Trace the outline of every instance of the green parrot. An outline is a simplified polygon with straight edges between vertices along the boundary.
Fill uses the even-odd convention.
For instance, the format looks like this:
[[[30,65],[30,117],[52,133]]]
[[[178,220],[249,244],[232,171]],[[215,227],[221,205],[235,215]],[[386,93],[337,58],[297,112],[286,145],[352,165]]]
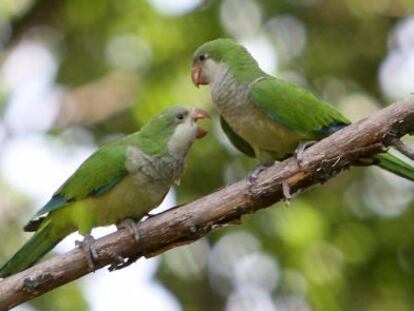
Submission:
[[[193,53],[192,80],[195,85],[210,85],[212,99],[221,116],[222,128],[234,146],[247,155],[258,159],[261,164],[253,174],[254,179],[263,167],[270,165],[275,161],[280,161],[298,152],[303,151],[309,141],[317,141],[333,133],[350,124],[350,121],[337,111],[334,107],[319,99],[310,92],[298,86],[269,75],[262,71],[255,60],[243,46],[230,39],[218,39],[204,43]],[[375,156],[373,163],[400,176],[414,181],[414,167],[388,153]]]
[[[24,246],[0,269],[0,277],[5,277],[29,268],[66,236],[75,231],[91,239],[90,232],[95,227],[119,223],[128,219],[139,220],[160,204],[174,182],[179,178],[183,171],[185,158],[195,139],[203,137],[207,131],[196,124],[197,120],[208,117],[207,112],[200,109],[174,106],[164,111],[135,133],[104,145],[88,158],[37,213],[24,228],[25,231],[36,231]]]

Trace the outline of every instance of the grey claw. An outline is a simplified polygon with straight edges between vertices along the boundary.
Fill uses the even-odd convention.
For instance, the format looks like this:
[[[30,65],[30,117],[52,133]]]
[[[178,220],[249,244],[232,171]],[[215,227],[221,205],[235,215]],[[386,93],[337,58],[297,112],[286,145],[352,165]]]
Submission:
[[[92,272],[96,270],[95,262],[96,262],[98,258],[98,255],[96,249],[94,245],[95,240],[92,235],[88,234],[89,235],[86,235],[82,241],[75,240],[75,246],[83,250],[84,250],[87,259],[88,265]]]
[[[318,142],[316,141],[306,141],[304,142],[300,142],[298,146],[294,152],[294,156],[296,159],[298,163],[298,165],[300,168],[303,161],[303,154],[306,149]]]
[[[265,170],[268,167],[266,166],[261,164],[257,166],[256,166],[254,170],[249,174],[248,178],[248,182],[251,184],[253,184],[256,180],[261,172]]]
[[[292,198],[289,184],[288,183],[286,180],[283,180],[282,183],[282,189],[286,205],[287,205],[288,208],[290,205],[291,198]]]
[[[117,225],[118,230],[123,229],[127,230],[134,238],[134,239],[137,243],[140,239],[140,235],[137,227],[137,223],[132,219],[128,218],[126,219],[125,219],[119,223]]]

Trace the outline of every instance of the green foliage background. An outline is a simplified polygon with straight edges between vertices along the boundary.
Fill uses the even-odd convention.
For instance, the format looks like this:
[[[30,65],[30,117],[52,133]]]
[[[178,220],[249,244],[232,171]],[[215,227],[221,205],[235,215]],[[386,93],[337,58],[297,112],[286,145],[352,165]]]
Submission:
[[[345,173],[323,185],[296,196],[289,209],[280,204],[245,217],[242,224],[217,230],[202,241],[164,253],[156,277],[181,303],[183,310],[259,310],[269,301],[280,310],[412,310],[414,306],[414,231],[413,186],[373,168],[357,168]],[[190,78],[191,54],[198,45],[210,39],[232,36],[224,26],[220,13],[223,3],[217,0],[205,1],[185,14],[164,14],[144,0],[60,0],[17,1],[8,0],[0,2],[0,64],[22,38],[35,38],[43,41],[53,52],[58,62],[57,84],[62,86],[81,103],[76,108],[81,112],[91,106],[92,116],[71,119],[61,112],[54,127],[42,134],[56,139],[64,145],[85,143],[81,137],[73,138],[68,142],[63,134],[67,128],[80,127],[92,134],[97,145],[111,136],[134,131],[150,117],[173,103],[184,103],[208,109],[216,117],[207,88],[197,89],[192,86]],[[262,14],[260,31],[280,58],[276,75],[298,81],[352,117],[360,118],[396,98],[386,97],[379,84],[379,69],[390,51],[390,37],[396,26],[414,10],[414,2],[407,0],[258,0],[253,2]],[[209,124],[210,134],[194,147],[189,158],[186,172],[177,190],[178,204],[204,195],[233,181],[243,178],[256,163],[229,149],[215,120]],[[0,262],[6,260],[26,238],[21,235],[20,227],[28,218],[34,205],[28,196],[9,185],[6,179],[0,179],[0,236],[7,236],[0,246]],[[265,26],[273,17],[294,17],[306,29],[306,45],[297,57],[284,57],[283,42]],[[87,304],[77,281],[29,303],[37,310],[88,310]],[[125,35],[140,38],[127,47],[136,49],[140,63],[133,68],[116,67],[108,59],[108,45],[114,38]],[[7,108],[9,92],[5,84],[0,82],[0,119]],[[101,94],[113,94],[113,100],[100,107]],[[120,49],[116,58],[127,58]],[[2,142],[14,138],[12,131]],[[103,117],[93,117],[106,110]],[[117,108],[118,101],[127,103]]]

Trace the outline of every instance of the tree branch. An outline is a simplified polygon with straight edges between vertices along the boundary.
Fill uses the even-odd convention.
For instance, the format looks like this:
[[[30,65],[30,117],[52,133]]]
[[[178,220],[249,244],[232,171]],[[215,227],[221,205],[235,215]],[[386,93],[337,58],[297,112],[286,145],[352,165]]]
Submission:
[[[361,163],[360,158],[368,158],[381,151],[393,140],[389,138],[391,132],[393,138],[414,133],[414,96],[379,111],[370,117],[351,125],[316,144],[304,152],[300,167],[293,157],[274,165],[260,174],[254,185],[250,185],[245,179],[185,205],[170,210],[137,224],[140,235],[140,243],[135,242],[134,237],[127,231],[121,230],[97,240],[95,244],[98,256],[96,263],[97,269],[118,262],[120,257],[129,258],[133,261],[142,256],[149,257],[157,255],[165,250],[197,240],[210,231],[230,223],[239,222],[242,215],[251,213],[283,199],[282,181],[287,182],[292,192],[303,190],[315,184],[324,182],[352,164]],[[84,253],[77,248],[67,253],[38,264],[27,270],[0,281],[0,310],[8,309],[30,299],[40,295],[91,272]]]

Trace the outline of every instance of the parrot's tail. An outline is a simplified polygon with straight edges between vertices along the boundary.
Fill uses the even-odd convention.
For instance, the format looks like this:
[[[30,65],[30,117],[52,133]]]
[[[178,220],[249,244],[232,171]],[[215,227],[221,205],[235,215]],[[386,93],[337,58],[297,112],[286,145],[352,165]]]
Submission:
[[[64,238],[65,234],[57,234],[56,230],[52,230],[53,226],[50,219],[46,219],[34,234],[23,246],[4,266],[0,268],[0,278],[4,278],[8,276],[22,271],[32,266],[42,257]]]
[[[378,162],[374,163],[380,167],[401,177],[405,178],[409,180],[414,181],[414,166],[404,161],[389,153],[383,153],[385,154],[380,154],[374,157]]]

